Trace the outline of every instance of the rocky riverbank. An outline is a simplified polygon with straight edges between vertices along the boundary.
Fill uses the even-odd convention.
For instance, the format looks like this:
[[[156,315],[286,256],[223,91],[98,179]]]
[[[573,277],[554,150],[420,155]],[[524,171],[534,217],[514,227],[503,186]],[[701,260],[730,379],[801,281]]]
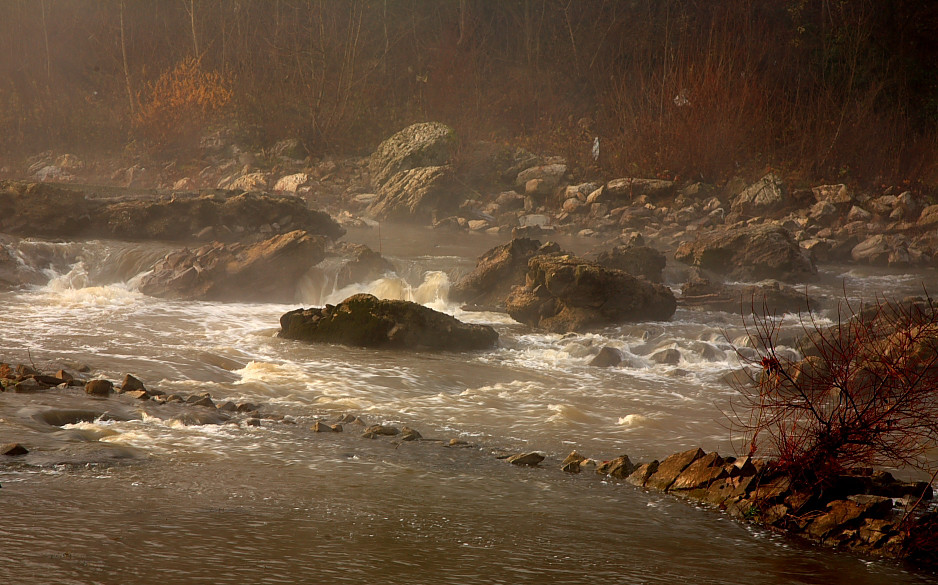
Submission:
[[[63,465],[76,467],[144,464],[147,455],[141,450],[93,440],[74,441],[58,432],[67,425],[98,420],[138,420],[144,416],[189,425],[236,425],[249,428],[267,425],[304,425],[313,433],[344,433],[364,439],[398,442],[422,441],[439,444],[442,448],[483,450],[511,465],[568,473],[593,472],[597,478],[666,493],[724,513],[740,522],[751,523],[783,534],[863,556],[906,561],[923,571],[935,570],[935,527],[938,513],[932,504],[933,488],[926,482],[897,481],[889,472],[866,470],[839,476],[836,482],[824,489],[807,490],[774,468],[772,460],[725,457],[696,448],[646,463],[634,463],[626,454],[606,460],[585,457],[574,451],[562,461],[539,451],[515,452],[467,442],[463,439],[426,436],[416,429],[386,421],[365,421],[365,417],[353,414],[307,420],[279,411],[276,407],[219,400],[206,393],[168,394],[128,374],[119,382],[96,377],[86,368],[41,372],[29,366],[0,364],[0,386],[8,400],[24,402],[17,418],[0,427],[0,466],[14,469],[43,468]]]

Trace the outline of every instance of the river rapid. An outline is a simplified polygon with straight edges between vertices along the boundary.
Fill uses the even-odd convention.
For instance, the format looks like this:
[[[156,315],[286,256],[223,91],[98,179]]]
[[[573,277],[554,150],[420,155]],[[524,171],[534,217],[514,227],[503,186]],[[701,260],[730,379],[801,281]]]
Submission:
[[[645,461],[697,446],[729,455],[741,443],[728,429],[725,414],[734,393],[722,377],[741,368],[734,347],[746,344],[740,315],[679,309],[672,321],[623,325],[594,333],[567,336],[534,332],[500,313],[463,311],[448,299],[448,283],[471,269],[478,254],[503,241],[485,236],[383,230],[353,232],[345,239],[369,244],[398,266],[398,274],[334,291],[312,277],[297,284],[295,305],[165,301],[137,292],[138,278],[169,249],[161,244],[20,242],[24,263],[38,247],[60,259],[59,267],[39,266],[49,283],[0,293],[1,362],[35,364],[43,370],[88,363],[94,374],[118,381],[131,372],[150,388],[183,395],[209,391],[216,401],[248,401],[287,418],[281,421],[264,420],[261,425],[190,425],[146,415],[123,421],[100,419],[57,426],[32,422],[26,414],[55,404],[54,395],[0,393],[0,440],[38,444],[33,463],[0,465],[0,500],[4,505],[0,544],[0,583],[455,583],[925,583],[931,578],[895,566],[810,547],[734,522],[719,512],[586,473],[568,476],[552,465],[516,469],[491,453],[539,450],[556,463],[574,449],[589,457],[608,460],[626,452],[633,461]],[[276,338],[280,315],[292,308],[338,302],[356,292],[416,301],[464,320],[496,327],[500,345],[491,351],[465,353],[397,352],[308,344]],[[935,289],[936,276],[826,267],[811,295],[896,298]],[[347,412],[371,422],[411,426],[431,441],[363,440],[350,424],[344,433],[312,433],[315,420],[334,420]],[[614,368],[589,367],[588,361],[606,345],[621,349],[626,361]],[[106,455],[84,464],[70,455],[70,445],[100,445]],[[682,361],[673,365],[656,364],[649,355],[662,348],[678,349]],[[470,444],[462,449],[444,446],[454,437]],[[564,242],[566,248],[581,252],[584,243]]]

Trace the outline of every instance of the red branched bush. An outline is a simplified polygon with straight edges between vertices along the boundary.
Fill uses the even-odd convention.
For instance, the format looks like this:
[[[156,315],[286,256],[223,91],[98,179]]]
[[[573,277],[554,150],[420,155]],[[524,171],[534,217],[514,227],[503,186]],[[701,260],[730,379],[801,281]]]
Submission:
[[[938,446],[938,312],[930,299],[898,303],[881,300],[863,310],[855,310],[846,302],[839,307],[836,323],[823,327],[813,315],[800,321],[805,334],[798,347],[801,355],[796,358],[777,348],[782,320],[764,310],[746,322],[746,330],[758,354],[744,359],[754,372],[747,382],[737,384],[738,396],[731,409],[731,425],[748,437],[751,452],[770,450],[777,458],[779,467],[798,480],[813,484],[857,467],[883,466],[915,468],[930,472],[936,467],[935,453]]]

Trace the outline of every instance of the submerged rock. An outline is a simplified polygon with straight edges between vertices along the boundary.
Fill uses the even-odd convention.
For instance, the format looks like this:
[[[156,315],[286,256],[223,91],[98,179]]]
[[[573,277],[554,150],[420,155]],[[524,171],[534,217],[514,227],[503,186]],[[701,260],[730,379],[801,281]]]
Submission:
[[[674,295],[667,287],[634,277],[620,270],[608,269],[569,255],[534,256],[529,262],[525,286],[514,288],[506,302],[509,314],[518,322],[555,332],[580,331],[630,321],[668,320],[677,308]]]
[[[236,244],[227,245],[217,242],[193,250],[185,249],[171,253],[155,265],[152,272],[141,280],[139,290],[147,295],[175,299],[196,300],[286,302],[293,301],[297,280],[312,267],[323,260],[326,240],[323,236],[313,236],[301,230],[275,236],[251,246]]]
[[[396,300],[380,300],[371,294],[357,294],[334,306],[328,305],[320,309],[298,309],[285,314],[280,318],[281,326],[279,337],[313,342],[334,343],[365,347],[434,350],[473,350],[490,348],[497,342],[498,334],[489,326],[463,323],[453,317],[412,302]]]

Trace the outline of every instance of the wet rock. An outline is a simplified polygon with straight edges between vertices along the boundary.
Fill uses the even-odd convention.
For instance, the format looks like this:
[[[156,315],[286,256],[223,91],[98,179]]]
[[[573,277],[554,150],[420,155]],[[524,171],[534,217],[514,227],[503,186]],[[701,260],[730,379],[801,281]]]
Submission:
[[[85,388],[86,393],[93,396],[100,396],[107,397],[113,390],[113,384],[110,380],[96,379],[97,380],[92,380],[86,383]]]
[[[762,313],[764,309],[769,314],[799,313],[807,311],[814,303],[807,295],[805,290],[784,285],[775,280],[753,285],[731,285],[711,282],[708,278],[696,277],[683,285],[682,294],[678,301],[681,306],[688,308],[749,314],[753,312]]]
[[[226,424],[230,419],[227,415],[212,408],[212,410],[202,409],[194,409],[173,418],[173,420],[188,426],[217,425]],[[254,426],[259,426],[259,422]]]
[[[202,393],[204,394],[190,396],[186,401],[186,403],[195,406],[199,406],[211,408],[216,408],[216,406],[210,395],[207,393]]]
[[[534,467],[539,465],[545,458],[543,454],[536,452],[528,452],[530,453],[525,453],[513,455],[507,458],[508,462],[514,465],[521,466],[529,466]]]
[[[697,240],[682,243],[675,252],[675,260],[707,270],[731,279],[755,281],[766,279],[776,279],[786,282],[799,282],[816,279],[817,269],[808,253],[800,247],[788,230],[776,225],[761,224],[749,226],[722,228],[700,235]]]
[[[383,436],[395,436],[401,434],[401,430],[395,426],[375,424],[366,428],[362,434],[362,437],[372,439]]]
[[[698,448],[675,454],[670,456],[660,463],[655,473],[648,478],[645,484],[648,487],[662,491],[667,491],[684,470],[694,462],[706,455],[704,451]]]
[[[285,176],[284,176],[277,180],[273,188],[274,192],[280,192],[297,193],[298,190],[309,183],[310,179],[309,175],[305,173],[297,173]]]
[[[829,537],[832,533],[842,531],[848,528],[858,528],[862,520],[867,517],[880,518],[892,508],[892,501],[887,498],[870,496],[866,499],[855,500],[836,500],[827,504],[827,512],[811,521],[805,529],[805,534],[820,540]]]
[[[219,411],[227,413],[237,413],[237,405],[231,401],[227,401],[217,407]]]
[[[523,285],[528,268],[528,262],[534,255],[557,253],[561,252],[559,245],[552,243],[543,244],[536,240],[525,238],[515,238],[508,243],[491,249],[480,256],[473,271],[459,279],[450,289],[450,299],[457,301],[486,306],[504,306],[504,302],[514,285]]]
[[[556,332],[580,331],[629,321],[668,320],[677,306],[674,297],[669,288],[640,279],[619,270],[609,269],[569,255],[533,256],[529,261],[525,287],[514,287],[506,302],[506,307],[512,318],[528,325]]]
[[[627,455],[622,455],[612,460],[605,461],[597,467],[597,474],[609,476],[618,479],[623,479],[627,478],[633,474],[637,468],[630,460]]]
[[[343,428],[341,424],[331,424],[325,423],[321,421],[317,421],[312,425],[311,430],[318,433],[327,432],[342,432]]]
[[[698,459],[689,465],[677,478],[670,487],[670,490],[692,490],[710,487],[715,481],[728,477],[728,473],[724,466],[725,461],[715,451]]]
[[[612,180],[590,194],[587,199],[587,203],[607,203],[611,205],[621,205],[626,202],[632,202],[644,197],[655,200],[664,198],[674,194],[675,188],[675,182],[657,179],[637,178],[626,177]]]
[[[259,427],[261,426],[261,422],[260,418],[256,417],[245,419],[244,424],[247,426]]]
[[[575,449],[565,458],[561,464],[561,469],[566,472],[571,473],[580,473],[583,462],[588,458],[582,457]]]
[[[601,251],[594,257],[597,263],[608,268],[612,268],[624,271],[635,276],[644,278],[652,282],[658,283],[662,282],[662,273],[666,265],[666,257],[660,252],[651,247],[639,245],[621,245],[608,250]]]
[[[260,408],[258,406],[252,403],[248,402],[237,403],[237,412],[241,413],[252,412],[256,411]]]
[[[652,354],[649,358],[653,362],[664,365],[677,365],[681,360],[681,354],[679,350],[672,348],[666,348]]]
[[[121,393],[126,392],[139,391],[141,390],[146,391],[144,384],[137,378],[130,374],[126,374],[119,390]]]
[[[298,309],[282,315],[280,337],[320,343],[336,343],[364,347],[459,351],[491,348],[497,341],[499,335],[489,326],[462,323],[455,318],[412,302],[395,300],[380,300],[372,295],[358,293],[336,306],[327,305],[321,309]]]
[[[631,475],[626,480],[633,484],[642,487],[646,486],[648,479],[656,473],[660,465],[659,461],[655,460],[651,462],[639,465]]]
[[[30,393],[37,392],[47,387],[41,384],[34,378],[30,377],[17,382],[12,385],[12,391],[18,393]]]
[[[623,361],[623,357],[621,351],[611,346],[604,346],[600,351],[589,363],[590,366],[601,367],[612,367],[618,365]]]
[[[416,430],[406,426],[401,428],[401,441],[411,441],[418,440],[423,438],[421,434]]]
[[[347,244],[342,247],[342,254],[350,257],[341,267],[336,275],[336,288],[342,288],[354,283],[365,283],[370,282],[387,274],[396,272],[392,263],[366,245],[358,244]]]
[[[451,159],[456,147],[456,135],[452,128],[436,121],[412,125],[396,133],[381,143],[370,157],[368,168],[375,188],[383,187],[392,177],[401,172],[423,167],[438,167],[446,164]]]
[[[152,272],[143,278],[138,289],[145,294],[165,298],[192,300],[288,302],[293,300],[297,281],[313,266],[321,262],[325,255],[326,237],[313,236],[301,229],[285,234],[281,234],[249,246],[238,244],[227,245],[217,242],[193,250],[187,249],[170,253],[154,266]]]
[[[122,393],[131,398],[142,400],[146,400],[150,398],[150,396],[146,390],[132,390],[130,391],[125,391]]]
[[[28,449],[18,443],[11,443],[0,446],[0,455],[11,456],[18,456],[25,455],[29,453]]]

